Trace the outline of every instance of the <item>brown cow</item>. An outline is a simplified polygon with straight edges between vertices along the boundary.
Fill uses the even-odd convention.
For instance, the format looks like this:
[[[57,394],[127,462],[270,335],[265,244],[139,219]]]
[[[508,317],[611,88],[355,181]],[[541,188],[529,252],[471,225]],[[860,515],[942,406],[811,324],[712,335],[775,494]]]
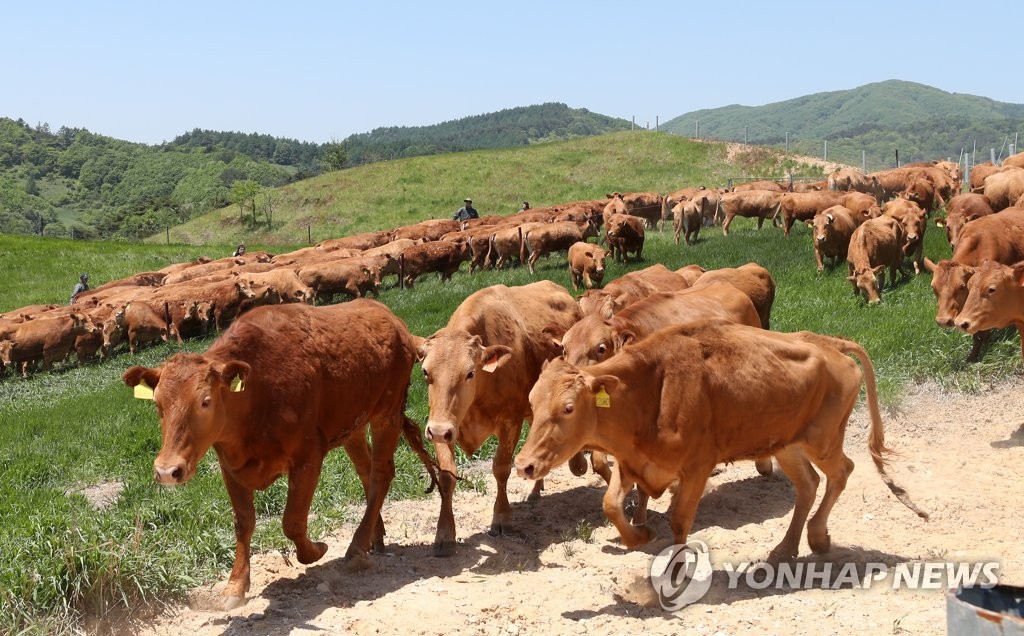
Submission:
[[[228,257],[202,264],[192,266],[180,271],[167,274],[163,281],[162,285],[170,285],[190,281],[194,279],[229,270],[233,267],[247,264],[246,258],[241,257]]]
[[[889,279],[890,285],[895,285],[897,274],[903,275],[902,262],[905,239],[902,227],[896,219],[884,216],[866,221],[855,230],[851,238],[847,256],[849,274],[848,279],[852,284],[854,296],[862,292],[869,304],[880,303],[880,291],[885,285],[884,269],[888,266],[890,274]]]
[[[127,337],[130,353],[134,354],[137,348],[158,340],[167,342],[169,338],[169,331],[166,312],[164,306],[141,300],[136,300],[125,305],[123,312],[124,333]],[[105,339],[105,347],[109,349],[116,345],[112,340]]]
[[[566,251],[574,244],[578,242],[586,242],[587,238],[599,236],[599,232],[595,223],[588,219],[581,224],[574,221],[557,222],[533,228],[523,234],[523,241],[528,257],[527,262],[530,273],[534,273],[534,265],[541,256],[546,256],[553,252]]]
[[[700,228],[705,225],[710,225],[715,222],[721,195],[716,191],[702,191],[689,199],[678,203],[672,208],[674,235],[675,243],[678,245],[681,232],[688,246],[698,239]]]
[[[757,218],[757,228],[761,229],[765,219],[771,218],[774,226],[777,220],[773,216],[784,193],[764,190],[750,190],[723,194],[720,200],[720,208],[724,213],[724,218],[722,226],[723,234],[727,236],[729,228],[735,216],[741,216],[749,218]]]
[[[858,224],[870,218],[874,218],[881,215],[881,210],[874,197],[870,194],[858,192],[847,192],[841,204],[859,216]]]
[[[993,210],[997,212],[1013,206],[1024,194],[1024,168],[1013,167],[987,177],[984,182],[983,193],[989,200]]]
[[[359,257],[340,261],[315,262],[301,266],[295,272],[303,285],[308,286],[321,304],[331,301],[336,293],[344,293],[354,298],[358,298],[371,293],[378,295],[381,282],[381,267],[374,267]]]
[[[605,221],[606,231],[604,239],[608,244],[610,254],[619,261],[624,263],[629,261],[628,253],[632,252],[636,260],[641,260],[645,237],[644,222],[640,217],[622,214],[607,216]]]
[[[7,338],[12,344],[5,355],[4,366],[20,366],[23,377],[27,377],[29,368],[37,361],[41,361],[41,371],[48,371],[54,362],[60,362],[67,358],[79,335],[93,332],[95,328],[88,315],[79,311],[75,311],[69,314],[52,316],[44,315],[27,320],[14,326]]]
[[[937,301],[936,323],[943,327],[952,327],[966,300],[968,283],[974,268],[989,260],[1008,265],[1024,261],[1024,209],[1015,207],[973,221],[964,226],[951,258],[937,263],[924,259],[925,268],[933,274],[931,286]],[[980,331],[974,335],[971,349],[966,362],[975,362],[979,359],[981,350],[988,338],[988,331]]]
[[[1020,152],[1009,156],[1001,162],[1003,166],[1017,167],[1024,168],[1024,152]]]
[[[471,255],[469,270],[472,274],[475,270],[487,268],[487,255],[490,244],[489,240],[491,235],[495,230],[497,226],[477,226],[479,227],[446,234],[439,240],[449,242],[463,242],[468,243]]]
[[[895,496],[923,519],[928,517],[885,472],[884,430],[877,399],[873,367],[866,351],[855,342],[806,332],[778,333],[742,325],[709,322],[703,325],[670,327],[655,333],[596,366],[577,368],[559,359],[547,365],[529,394],[534,419],[526,444],[514,460],[519,476],[538,480],[580,449],[590,447],[614,453],[617,461],[602,505],[606,516],[616,525],[623,545],[631,549],[655,538],[650,527],[630,525],[623,510],[623,497],[635,484],[649,496],[659,496],[674,482],[679,482],[672,501],[671,523],[674,543],[685,544],[706,482],[717,464],[773,454],[796,489],[796,504],[787,534],[768,556],[771,563],[797,558],[804,524],[816,497],[818,477],[811,468],[812,462],[827,476],[826,494],[808,525],[808,543],[815,554],[831,549],[827,525],[829,513],[845,486],[854,464],[843,451],[845,429],[865,379],[871,424],[867,443],[877,470]],[[848,354],[854,354],[864,367],[863,374]]]
[[[1012,326],[1016,327],[1021,337],[1022,356],[1024,356],[1024,263],[1018,263],[1011,267],[992,261],[986,261],[976,268],[971,268],[970,278],[967,287],[967,296],[962,309],[954,320],[956,327],[965,333],[976,334],[981,331]]]
[[[242,273],[241,278],[248,284],[250,288],[272,286],[277,289],[283,303],[297,302],[312,304],[315,295],[312,289],[301,280],[294,269],[284,268],[276,268],[266,272]],[[395,271],[389,273],[397,273],[397,261],[394,261]],[[387,255],[380,255],[380,259],[387,259]],[[373,261],[364,261],[380,264]],[[385,271],[382,267],[382,276]]]
[[[941,196],[937,193],[935,185],[930,178],[923,176],[914,180],[908,187],[908,188],[899,194],[899,198],[910,200],[920,206],[926,213],[930,213],[944,206],[945,202]]]
[[[510,262],[512,258],[518,259],[521,265],[526,259],[525,248],[523,241],[523,234],[533,228],[544,226],[546,222],[533,221],[514,225],[496,226],[490,229],[490,235],[488,239],[488,251],[485,260],[485,266],[500,269],[506,262]]]
[[[166,274],[175,273],[194,266],[209,263],[213,260],[206,256],[199,256],[195,260],[182,263],[174,263],[164,267],[157,271]]]
[[[824,272],[824,258],[831,258],[833,267],[841,260],[846,260],[851,237],[859,224],[859,216],[844,206],[838,205],[829,208],[816,215],[810,223],[813,234],[813,245],[817,271]]]
[[[690,287],[689,283],[681,276],[666,268],[663,264],[658,263],[647,268],[628,273],[612,281],[599,290],[593,289],[587,291],[579,298],[579,305],[583,315],[594,313],[602,310],[606,298],[611,298],[614,312],[653,293],[663,291],[679,291]]]
[[[936,218],[935,222],[937,226],[945,229],[947,239],[954,250],[958,239],[966,223],[994,213],[988,198],[981,194],[973,193],[955,195],[947,204],[945,217]]]
[[[829,190],[852,192],[853,191],[869,194],[875,198],[876,204],[881,204],[884,199],[884,191],[877,177],[865,174],[852,168],[840,168],[829,174],[827,181]]]
[[[442,281],[450,280],[452,276],[460,267],[462,262],[470,260],[472,255],[469,243],[465,242],[442,242],[434,241],[404,249],[399,257],[399,276],[402,287],[412,287],[416,278],[424,273],[433,272],[439,272]]]
[[[665,220],[662,214],[663,197],[659,194],[654,192],[632,192],[623,194],[618,192],[606,195],[609,200],[603,210],[603,216],[606,223],[611,216],[618,214],[627,214],[644,219],[646,226],[652,228],[658,228],[660,223]]]
[[[426,429],[428,438],[434,442],[440,470],[442,507],[434,549],[435,556],[447,556],[454,553],[456,533],[452,505],[456,471],[453,448],[456,442],[470,456],[492,435],[497,435],[498,445],[493,462],[493,473],[497,483],[497,494],[490,530],[491,534],[500,534],[510,529],[511,511],[506,491],[513,453],[520,436],[524,420],[530,419],[528,394],[544,362],[558,353],[551,341],[560,337],[580,317],[579,308],[564,288],[550,281],[541,281],[521,287],[492,286],[480,290],[466,298],[454,312],[446,325],[427,339],[418,350],[427,386],[430,412]],[[543,484],[537,483],[532,496],[539,496]]]
[[[326,453],[340,445],[348,452],[366,494],[367,506],[345,558],[362,560],[370,549],[383,550],[385,530],[379,513],[395,473],[393,457],[401,433],[434,476],[417,428],[403,413],[417,343],[402,321],[381,304],[365,299],[339,305],[315,308],[299,304],[257,308],[242,317],[203,354],[178,353],[157,368],[133,367],[124,372],[123,381],[130,387],[149,386],[161,422],[162,446],[154,462],[155,481],[164,485],[182,484],[192,478],[208,449],[214,447],[234,512],[236,545],[234,566],[223,594],[226,607],[242,605],[250,585],[250,541],[256,524],[253,491],[266,489],[282,475],[288,475],[288,496],[282,523],[284,534],[295,544],[298,560],[305,565],[320,560],[328,545],[310,540],[307,530],[308,513]],[[367,442],[367,430],[372,438],[372,451]]]
[[[416,240],[437,241],[442,236],[447,233],[462,230],[461,224],[457,221],[446,219],[431,219],[413,225],[405,226],[396,229],[393,234],[393,240],[408,238]]]
[[[317,243],[315,247],[329,251],[340,249],[352,249],[365,251],[385,245],[392,240],[392,233],[388,231],[374,231],[356,234],[348,236],[321,241]]]
[[[796,193],[785,193],[779,201],[773,220],[773,224],[777,216],[781,215],[784,235],[789,237],[793,224],[797,221],[810,221],[820,212],[830,207],[843,204],[847,193],[831,191],[826,192]]]
[[[746,294],[754,305],[760,319],[761,326],[765,329],[769,329],[771,312],[776,294],[776,284],[768,269],[754,262],[749,262],[737,268],[723,268],[707,271],[695,265],[687,266],[675,272],[684,277],[691,287],[702,287],[720,282],[729,284]]]
[[[923,252],[924,236],[927,225],[926,211],[913,200],[898,198],[887,203],[883,209],[883,214],[897,220],[902,227],[905,239],[903,250],[904,254],[913,260],[915,274],[919,274],[923,267]]]
[[[568,257],[570,276],[573,285],[574,291],[578,290],[580,285],[584,285],[587,289],[601,285],[605,271],[605,252],[601,247],[581,240],[570,247],[568,253]]]
[[[774,192],[784,192],[789,191],[789,187],[773,180],[757,180],[733,186],[733,192],[767,191]]]

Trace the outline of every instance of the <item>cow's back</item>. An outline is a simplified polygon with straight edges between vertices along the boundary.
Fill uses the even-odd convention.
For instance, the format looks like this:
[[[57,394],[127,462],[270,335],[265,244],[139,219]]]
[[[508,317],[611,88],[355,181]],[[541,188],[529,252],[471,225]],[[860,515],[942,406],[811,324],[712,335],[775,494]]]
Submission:
[[[1012,207],[997,213],[979,218],[965,225],[957,242],[956,248],[951,259],[965,265],[978,266],[985,260],[991,260],[1008,265],[1024,260],[1024,208]]]

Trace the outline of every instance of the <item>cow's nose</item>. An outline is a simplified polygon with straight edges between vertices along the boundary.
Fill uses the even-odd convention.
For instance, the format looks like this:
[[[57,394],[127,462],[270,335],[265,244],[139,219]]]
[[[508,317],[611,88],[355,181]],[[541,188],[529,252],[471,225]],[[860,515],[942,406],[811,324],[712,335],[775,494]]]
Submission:
[[[946,317],[936,316],[936,323],[941,327],[954,327],[954,321],[952,317]]]
[[[533,479],[536,471],[535,466],[531,463],[524,466],[517,465],[517,471],[521,477],[528,479]]]
[[[181,465],[167,467],[154,465],[154,477],[155,481],[163,485],[172,485],[181,483],[184,473],[184,471]]]
[[[455,428],[452,424],[446,423],[428,423],[427,428],[427,436],[432,442],[439,443],[450,443],[454,441],[456,433]]]
[[[970,321],[964,320],[958,324],[959,329],[965,332],[969,332],[971,325]]]

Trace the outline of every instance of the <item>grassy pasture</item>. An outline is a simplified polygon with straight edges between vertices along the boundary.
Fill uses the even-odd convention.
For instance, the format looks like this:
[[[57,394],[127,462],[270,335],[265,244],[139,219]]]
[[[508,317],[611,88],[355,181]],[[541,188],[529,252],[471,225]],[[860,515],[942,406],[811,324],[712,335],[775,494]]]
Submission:
[[[123,370],[137,363],[154,367],[177,350],[205,351],[211,339],[152,347],[132,356],[124,351],[106,363],[64,367],[23,380],[8,375],[0,383],[0,527],[0,633],[69,631],[81,626],[83,619],[116,608],[179,596],[199,582],[223,578],[233,559],[231,509],[211,453],[194,480],[179,488],[165,489],[152,484],[152,461],[159,446],[158,424],[151,402],[134,400],[119,379]],[[874,359],[884,403],[897,408],[904,386],[931,379],[951,389],[974,391],[1022,369],[1017,332],[999,332],[980,365],[964,366],[969,337],[934,326],[934,301],[927,274],[901,282],[896,288],[884,290],[882,305],[869,307],[852,295],[844,264],[820,275],[815,271],[809,229],[798,225],[789,239],[770,226],[758,231],[752,221],[738,218],[727,238],[718,229],[704,230],[696,246],[674,246],[670,231],[650,233],[643,262],[624,267],[610,263],[608,278],[661,261],[672,269],[695,262],[712,269],[755,261],[771,270],[779,286],[771,327],[780,331],[808,330],[853,338],[863,344]],[[201,252],[196,247],[78,242],[0,236],[0,263],[5,273],[0,312],[36,302],[65,302],[79,271],[89,271],[94,283],[192,258]],[[471,292],[492,284],[520,285],[545,277],[570,288],[564,255],[540,261],[536,278],[523,268],[469,275],[464,270],[446,285],[431,275],[421,279],[413,290],[386,289],[379,298],[405,320],[414,333],[426,336],[444,324],[455,307]],[[346,519],[359,518],[362,508],[361,488],[343,453],[329,455],[313,505],[311,532],[316,537]],[[286,488],[282,480],[256,498],[259,518],[253,551],[291,549],[279,528]],[[390,496],[398,498],[422,496],[419,461],[403,446],[397,459],[398,475]],[[427,415],[426,392],[419,374],[415,372],[407,411],[421,424]],[[113,483],[124,488],[109,507],[99,508],[86,498],[92,488]],[[926,236],[926,254],[936,260],[950,255],[943,236],[933,226]],[[202,248],[212,256],[230,253],[230,240]]]

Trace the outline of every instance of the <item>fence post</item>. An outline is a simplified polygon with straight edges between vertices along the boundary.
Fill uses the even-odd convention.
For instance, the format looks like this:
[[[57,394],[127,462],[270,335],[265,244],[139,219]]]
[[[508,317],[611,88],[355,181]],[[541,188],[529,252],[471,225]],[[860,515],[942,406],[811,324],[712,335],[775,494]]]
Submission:
[[[862,150],[862,173],[867,174],[866,171],[866,151]]]
[[[990,161],[995,165],[996,160],[994,148],[990,148]]]
[[[695,139],[699,139],[700,138],[699,133],[699,120],[698,118],[695,122]]]
[[[656,115],[656,126],[655,130],[658,131],[660,130],[660,120],[658,115]]]
[[[747,145],[748,141],[748,128],[746,124],[744,127],[744,144]]]
[[[789,151],[789,133],[790,132],[786,131],[785,136],[785,152],[788,153]]]
[[[828,143],[826,139],[824,142],[824,151],[823,160],[827,162]]]
[[[307,225],[307,244],[312,244],[311,237],[311,225]]]

